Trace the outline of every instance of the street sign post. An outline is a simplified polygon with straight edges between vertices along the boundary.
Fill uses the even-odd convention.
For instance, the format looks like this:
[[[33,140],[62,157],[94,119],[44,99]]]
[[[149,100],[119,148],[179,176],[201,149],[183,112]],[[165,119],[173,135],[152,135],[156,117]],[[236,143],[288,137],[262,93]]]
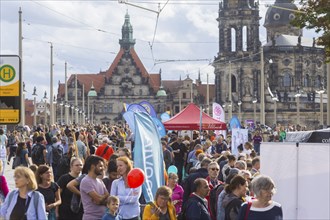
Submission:
[[[20,122],[21,118],[20,114],[22,105],[21,100],[21,61],[19,56],[15,55],[0,55],[0,124],[17,124]]]

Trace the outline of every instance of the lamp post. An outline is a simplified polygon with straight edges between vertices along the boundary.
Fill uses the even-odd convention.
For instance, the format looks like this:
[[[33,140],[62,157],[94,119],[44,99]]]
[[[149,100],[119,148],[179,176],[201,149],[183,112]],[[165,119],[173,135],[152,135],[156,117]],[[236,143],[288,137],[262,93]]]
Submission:
[[[63,108],[64,104],[63,101],[61,101],[60,106],[60,125],[62,125],[63,121]]]
[[[56,102],[56,97],[54,94],[53,99],[52,105],[53,109],[53,124],[55,124],[57,120],[57,116],[56,114],[57,110],[56,112],[57,107],[56,109],[57,100]]]
[[[34,126],[38,125],[36,123],[36,104],[37,106],[36,99],[37,95],[36,91],[36,87],[34,87],[33,94],[32,95],[34,98],[34,113],[33,122],[33,126]]]
[[[275,90],[274,95],[272,98],[272,99],[274,102],[274,123],[276,127],[277,124],[277,111],[276,113],[277,109],[277,102],[278,100],[277,93]]]
[[[255,95],[253,99],[254,100],[252,100],[254,112],[254,124],[256,127],[257,122],[256,124],[256,107],[257,99]]]
[[[260,49],[261,63],[261,69],[260,74],[261,72],[260,79],[260,98],[260,124],[265,124],[265,87],[264,82],[265,84],[264,73],[264,57],[263,48],[261,45]]]
[[[45,90],[44,97],[43,98],[45,103],[44,114],[45,119],[44,120],[44,125],[47,125],[47,98],[48,100],[47,96],[47,92]]]
[[[237,104],[238,104],[238,109],[239,111],[238,116],[240,121],[242,121],[241,114],[241,108],[242,102],[240,99]]]
[[[75,108],[73,104],[70,106],[71,110],[71,124],[73,124],[74,120],[74,110]]]
[[[324,122],[323,109],[323,94],[325,91],[323,83],[322,82],[320,90],[315,91],[319,94],[320,100],[320,124],[323,129]]]
[[[22,93],[23,98],[22,98],[23,100],[21,110],[22,110],[21,117],[21,123],[24,127],[25,123],[25,96],[26,92],[25,88],[25,84],[23,81],[23,90],[22,88],[23,94]]]
[[[88,104],[88,120],[90,120],[93,125],[93,111],[94,109],[92,104],[92,118],[90,118],[90,98],[98,97],[97,96],[97,92],[96,92],[93,84],[93,80],[92,83],[90,90],[87,95],[88,101],[87,106]]]
[[[228,112],[229,120],[231,120],[232,116],[232,80],[231,73],[232,69],[231,71],[232,68],[231,61],[229,61],[229,77],[228,75],[229,79],[228,77],[229,84],[228,95],[228,103],[229,101],[228,108]]]
[[[52,102],[53,92],[53,46],[52,42],[47,42],[50,43],[50,124],[53,125],[54,123],[54,106]]]
[[[300,100],[301,92],[299,86],[297,89],[297,93],[295,94],[297,105],[297,123],[299,126],[300,122]]]
[[[70,105],[68,103],[68,93],[67,88],[68,90],[67,85],[67,64],[65,61],[65,124],[68,125],[69,123],[69,109]]]

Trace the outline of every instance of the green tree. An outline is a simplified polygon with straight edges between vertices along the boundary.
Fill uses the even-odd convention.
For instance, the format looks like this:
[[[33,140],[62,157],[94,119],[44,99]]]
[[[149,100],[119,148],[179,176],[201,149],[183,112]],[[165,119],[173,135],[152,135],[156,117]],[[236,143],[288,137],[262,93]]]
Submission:
[[[323,33],[317,40],[317,44],[325,47],[326,55],[329,62],[330,54],[330,0],[299,0],[302,7],[298,10],[301,12],[297,12],[295,18],[292,22],[292,24],[300,28],[315,29],[316,33]]]

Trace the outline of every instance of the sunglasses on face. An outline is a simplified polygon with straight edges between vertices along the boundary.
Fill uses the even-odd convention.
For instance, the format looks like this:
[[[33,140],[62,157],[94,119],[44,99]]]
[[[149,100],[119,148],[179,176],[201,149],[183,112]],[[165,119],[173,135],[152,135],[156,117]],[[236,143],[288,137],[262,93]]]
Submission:
[[[210,170],[215,171],[219,171],[219,169],[217,168],[210,168]]]

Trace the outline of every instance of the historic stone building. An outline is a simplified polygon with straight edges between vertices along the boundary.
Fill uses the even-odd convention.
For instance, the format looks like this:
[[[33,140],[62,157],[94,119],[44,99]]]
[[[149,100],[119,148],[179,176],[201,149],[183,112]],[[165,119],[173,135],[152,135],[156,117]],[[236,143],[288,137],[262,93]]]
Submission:
[[[151,103],[158,114],[168,111],[173,115],[177,113],[192,101],[205,101],[206,95],[206,85],[201,84],[200,78],[196,80],[196,85],[188,76],[183,80],[161,80],[161,70],[157,73],[148,73],[138,56],[134,48],[135,42],[133,38],[133,29],[131,24],[129,15],[126,13],[124,25],[122,27],[122,39],[119,39],[120,49],[114,60],[107,71],[102,71],[96,74],[75,74],[71,75],[67,82],[68,92],[68,100],[65,104],[65,84],[59,82],[57,102],[67,106],[66,109],[68,117],[62,116],[62,123],[82,123],[88,121],[95,123],[117,123],[122,121],[122,114],[124,111],[124,103],[130,104],[135,103],[139,103],[145,100]],[[210,85],[210,99],[212,102],[214,95],[214,85]],[[60,122],[60,112],[61,106],[57,106],[57,122]],[[95,91],[93,96],[90,96],[90,90]],[[65,110],[61,110],[64,115]]]
[[[303,38],[301,29],[293,27],[290,23],[294,16],[293,10],[297,9],[296,5],[289,0],[276,0],[274,6],[269,7],[266,14],[264,25],[267,31],[267,43],[261,43],[259,39],[259,8],[257,2],[253,0],[223,0],[220,4],[218,21],[219,35],[219,52],[214,62],[215,72],[215,100],[225,106],[232,102],[232,107],[226,109],[235,113],[241,110],[241,121],[248,119],[255,119],[259,123],[260,113],[260,99],[263,89],[265,96],[265,124],[270,125],[276,123],[305,125],[312,129],[325,123],[325,114],[321,120],[320,113],[320,97],[323,97],[323,103],[327,102],[326,94],[321,95],[317,94],[326,86],[326,70],[324,49],[317,46],[314,39]],[[264,88],[261,88],[262,67],[264,71]]]

